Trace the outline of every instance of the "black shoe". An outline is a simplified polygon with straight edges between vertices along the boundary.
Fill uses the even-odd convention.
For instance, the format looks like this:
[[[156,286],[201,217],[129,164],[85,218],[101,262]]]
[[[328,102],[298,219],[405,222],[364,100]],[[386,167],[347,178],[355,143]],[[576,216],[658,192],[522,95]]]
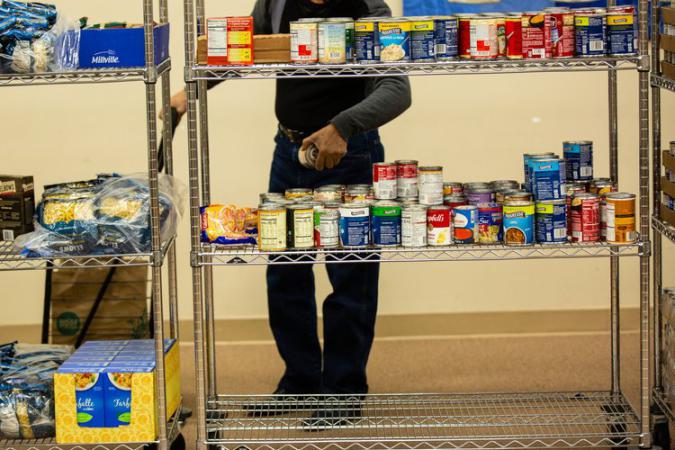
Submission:
[[[247,412],[248,417],[269,417],[287,414],[300,410],[315,409],[320,406],[320,402],[319,397],[288,392],[285,388],[279,388],[269,397],[241,405],[242,409]]]
[[[316,432],[328,430],[349,425],[359,420],[362,416],[362,411],[361,400],[356,397],[343,398],[329,397],[325,397],[322,403],[322,408],[314,412],[310,418],[302,421],[303,429],[308,432]]]

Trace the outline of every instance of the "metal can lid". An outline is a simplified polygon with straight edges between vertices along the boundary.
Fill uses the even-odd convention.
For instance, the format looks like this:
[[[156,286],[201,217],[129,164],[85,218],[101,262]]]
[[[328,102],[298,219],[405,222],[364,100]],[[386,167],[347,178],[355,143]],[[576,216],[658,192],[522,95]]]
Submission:
[[[574,193],[573,198],[576,199],[599,199],[600,197],[599,195],[591,193],[583,192],[577,192],[579,193]]]
[[[312,204],[308,202],[303,202],[305,203],[296,203],[288,206],[287,209],[292,210],[309,210],[313,209],[313,205]]]
[[[298,23],[320,23],[325,21],[325,19],[321,18],[301,18],[294,22],[290,22],[291,24]]]
[[[477,207],[474,205],[460,205],[453,208],[456,210],[477,210]]]
[[[258,206],[258,210],[267,211],[284,211],[287,209],[286,208],[283,204],[279,203],[263,203]]]
[[[326,209],[338,209],[344,205],[343,203],[335,202],[327,202],[323,204],[323,208]]]
[[[471,189],[470,192],[472,194],[489,194],[487,193],[493,194],[494,192],[494,190],[488,187],[489,188],[481,188],[483,187],[479,188]]]
[[[354,19],[349,17],[332,17],[325,20],[328,22],[354,22]]]
[[[549,200],[537,200],[536,203],[537,205],[542,204],[562,205],[566,205],[567,203],[566,199],[551,199]]]
[[[444,200],[448,200],[448,201],[452,200],[457,201],[462,201],[466,200],[466,196],[460,193],[455,194],[455,193],[451,194],[446,196],[444,196]]]
[[[377,200],[373,205],[373,206],[384,207],[400,207],[401,205],[398,201],[392,200]]]
[[[325,185],[319,187],[314,190],[314,192],[336,192],[341,190],[341,189],[340,185]]]
[[[612,200],[634,200],[636,199],[636,195],[631,193],[619,192],[615,192],[611,193],[607,193],[605,196],[605,199]]]
[[[403,211],[425,211],[428,209],[427,206],[416,203],[406,204],[404,203],[402,206]]]
[[[442,211],[449,210],[450,210],[450,207],[446,205],[434,205],[432,206],[428,206],[427,210],[430,212],[433,211],[444,210]]]
[[[442,171],[444,167],[440,166],[422,166],[417,169],[421,172],[435,172]]]
[[[415,160],[397,160],[396,159],[395,164],[400,165],[413,165],[411,164],[417,165],[419,161]]]
[[[504,206],[523,206],[521,207],[529,206],[533,206],[535,202],[528,200],[511,200],[507,199],[504,204]]]
[[[408,19],[410,18],[400,17],[391,17],[389,18],[381,18],[380,17],[379,22],[384,23],[407,23],[412,21]]]
[[[593,143],[593,141],[589,140],[571,140],[569,141],[563,141],[563,145],[567,144],[578,145],[592,145]]]
[[[397,164],[394,162],[378,162],[371,164],[375,167],[379,167],[383,166],[388,167],[396,166]]]
[[[436,15],[432,17],[435,20],[457,20],[458,17],[454,15]]]
[[[501,205],[499,203],[493,202],[482,202],[475,205],[479,210],[484,209],[497,209],[497,208],[501,209]]]

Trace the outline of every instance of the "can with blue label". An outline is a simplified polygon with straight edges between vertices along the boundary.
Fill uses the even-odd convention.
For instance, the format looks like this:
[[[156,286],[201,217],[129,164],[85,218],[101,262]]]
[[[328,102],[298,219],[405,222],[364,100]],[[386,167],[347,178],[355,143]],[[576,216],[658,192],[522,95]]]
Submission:
[[[431,62],[435,61],[435,33],[434,20],[430,17],[421,17],[412,20],[410,34],[411,60],[421,62]]]
[[[487,203],[480,203],[476,205],[478,210],[478,235],[477,237],[478,243],[485,244],[494,244],[500,242],[502,239],[502,232],[503,218],[502,205],[492,202]]]
[[[459,39],[458,18],[454,16],[436,16],[434,19],[434,30],[435,56],[437,61],[449,61],[457,59],[459,48]]]
[[[474,205],[462,205],[456,207],[452,210],[453,220],[453,232],[454,242],[458,244],[472,244],[476,242],[478,238],[478,208]]]
[[[554,200],[566,198],[565,179],[566,175],[565,164],[564,160],[561,160],[557,158],[537,159],[531,160],[530,164],[532,191],[535,200]]]
[[[384,200],[375,203],[372,208],[372,241],[374,245],[381,246],[396,246],[401,244],[401,206],[399,202]]]
[[[533,202],[529,201],[506,201],[503,208],[504,244],[515,246],[529,245],[534,243],[535,233],[535,206]]]
[[[355,203],[343,204],[340,208],[340,219],[339,224],[340,242],[343,247],[364,247],[369,245],[370,241],[370,208],[368,204],[364,202],[357,202]]]
[[[563,156],[565,161],[566,177],[566,181],[588,181],[593,179],[593,141],[565,141],[563,144]]]
[[[547,244],[555,244],[567,242],[567,204],[566,200],[545,200],[543,201],[538,201],[535,206],[536,212],[536,238],[537,242]]]
[[[411,60],[410,41],[411,21],[405,19],[389,18],[378,21],[378,31],[380,50],[380,62],[406,62]]]
[[[622,7],[618,10],[608,10],[607,19],[607,53],[612,56],[633,55],[637,53],[637,30],[635,22],[634,7]]]
[[[380,49],[378,29],[378,23],[376,18],[363,18],[354,22],[354,50],[356,62],[363,64],[370,64],[380,62]]]
[[[555,158],[555,153],[551,152],[546,152],[544,153],[527,153],[523,155],[524,171],[524,186],[526,190],[532,192],[532,188],[530,168],[530,160],[541,159]]]
[[[593,10],[583,9],[585,10],[575,10],[575,28],[576,50],[576,55],[580,57],[586,57],[603,56],[605,53],[606,29],[606,15],[603,13],[599,13]]]

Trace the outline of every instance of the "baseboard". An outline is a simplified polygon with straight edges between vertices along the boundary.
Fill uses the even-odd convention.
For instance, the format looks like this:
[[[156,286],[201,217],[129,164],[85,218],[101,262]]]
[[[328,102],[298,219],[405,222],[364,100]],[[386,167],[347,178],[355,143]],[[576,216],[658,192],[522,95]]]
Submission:
[[[572,333],[605,332],[609,330],[610,320],[609,310],[566,310],[562,311],[533,311],[443,314],[399,315],[382,315],[377,318],[376,337],[380,338],[434,336],[460,336],[500,334],[546,333]],[[226,342],[247,341],[271,341],[272,337],[266,319],[228,319],[216,320],[215,331],[217,340]],[[41,329],[40,325],[10,325],[0,327],[0,343],[15,340],[23,342],[39,342]],[[639,308],[623,308],[621,312],[621,327],[623,331],[634,331],[639,329]],[[191,341],[193,336],[192,321],[180,321],[180,336],[182,341]],[[318,326],[321,332],[321,321]]]

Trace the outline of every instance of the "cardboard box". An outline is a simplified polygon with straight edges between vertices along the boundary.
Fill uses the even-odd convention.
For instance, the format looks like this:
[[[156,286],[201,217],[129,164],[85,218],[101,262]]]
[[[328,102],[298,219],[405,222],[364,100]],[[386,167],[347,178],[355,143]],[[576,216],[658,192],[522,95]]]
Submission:
[[[274,35],[258,35],[254,36],[254,63],[259,64],[284,63],[290,63],[290,34],[276,34]]]
[[[671,52],[675,52],[675,36],[673,36],[661,34],[659,39],[660,45],[663,50]]]
[[[34,194],[34,185],[32,176],[22,176],[0,175],[0,241],[12,241],[18,236],[33,231],[33,218],[35,205]]]
[[[669,78],[675,80],[675,64],[671,64],[667,62],[663,61],[662,60],[661,65],[662,73],[664,76]]]
[[[675,172],[675,156],[672,154],[667,150],[663,150],[662,155],[662,163],[665,168],[673,172]]]
[[[132,28],[88,29],[82,29],[80,35],[79,68],[128,68],[145,66],[145,50],[144,31],[142,27]],[[153,32],[154,40],[154,58],[155,64],[159,64],[169,58],[169,46],[170,24],[163,24],[155,27]]]
[[[155,388],[156,379],[154,358],[148,358],[140,364],[132,364],[124,360],[96,361],[95,357],[103,344],[83,346],[74,354],[79,357],[69,359],[58,370],[54,377],[55,412],[56,420],[56,439],[58,444],[83,443],[87,444],[133,442],[149,442],[155,440],[158,433]],[[180,403],[180,366],[178,345],[172,340],[165,345],[165,365],[167,405],[167,420],[175,413]],[[149,354],[153,353],[152,341],[148,340],[146,346],[136,346]],[[129,340],[118,352],[133,346]],[[121,348],[114,345],[108,348]],[[76,381],[80,388],[76,390]]]
[[[208,65],[212,65],[217,66],[226,65],[228,60],[227,20],[227,18],[207,18],[207,40],[208,44],[207,49],[207,59]]]
[[[203,35],[198,37],[197,42],[197,50],[196,61],[198,65],[206,65],[208,57],[208,43],[207,36]]]
[[[661,180],[661,190],[665,193],[669,195],[671,197],[675,198],[675,183],[670,182],[666,177],[662,177]]]
[[[675,25],[675,7],[661,7],[661,12],[663,20],[663,22],[668,24]]]
[[[207,18],[207,59],[208,65],[220,66],[227,65],[250,65],[254,63],[253,36],[253,18],[249,16],[244,17],[233,17]]]
[[[671,210],[666,206],[662,204],[660,206],[660,218],[670,224],[670,225],[675,227],[675,211]]]

